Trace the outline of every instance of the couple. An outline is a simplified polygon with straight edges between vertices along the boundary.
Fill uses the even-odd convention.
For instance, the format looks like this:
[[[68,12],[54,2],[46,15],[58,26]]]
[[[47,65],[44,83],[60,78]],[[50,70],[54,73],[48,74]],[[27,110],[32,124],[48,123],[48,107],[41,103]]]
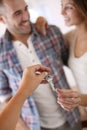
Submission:
[[[0,49],[0,91],[1,95],[6,96],[14,94],[17,92],[23,71],[27,66],[35,65],[38,64],[42,64],[51,68],[51,73],[54,77],[53,81],[55,85],[55,88],[59,87],[60,88],[69,88],[63,70],[63,62],[67,64],[68,50],[66,46],[62,35],[60,31],[57,27],[53,26],[50,26],[47,31],[47,35],[44,37],[35,30],[34,26],[30,23],[29,18],[28,7],[24,0],[13,0],[15,1],[7,0],[3,0],[0,4],[0,20],[7,25],[7,30],[3,38],[1,38]],[[55,97],[56,93],[52,91],[49,85],[50,84],[43,85],[45,84],[41,84],[33,93],[32,97],[33,95],[34,100],[29,96],[22,107],[21,116],[26,123],[27,126],[32,130],[40,130],[38,129],[47,130],[79,130],[82,128],[81,127],[78,110],[76,108],[73,112],[68,112],[62,109],[58,103],[57,105],[57,97]],[[73,4],[69,3],[68,7],[64,9],[68,9],[71,10],[73,5]],[[64,2],[63,8],[64,7],[66,7],[66,0],[62,0],[62,4]],[[39,122],[39,118],[40,116],[40,125]],[[38,113],[36,107],[36,105],[38,109]],[[35,104],[34,102],[35,99]],[[39,112],[39,116],[38,115]]]

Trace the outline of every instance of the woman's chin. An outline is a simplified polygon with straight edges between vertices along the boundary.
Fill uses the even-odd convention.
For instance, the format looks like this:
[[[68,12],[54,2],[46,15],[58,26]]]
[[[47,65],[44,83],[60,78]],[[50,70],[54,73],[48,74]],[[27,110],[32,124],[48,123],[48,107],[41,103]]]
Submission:
[[[73,25],[70,23],[65,23],[65,25],[69,27]]]

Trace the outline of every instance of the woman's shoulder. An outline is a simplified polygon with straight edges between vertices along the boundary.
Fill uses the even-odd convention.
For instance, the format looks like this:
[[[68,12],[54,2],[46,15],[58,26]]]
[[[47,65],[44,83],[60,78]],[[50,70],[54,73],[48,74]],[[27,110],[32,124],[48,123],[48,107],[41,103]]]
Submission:
[[[74,37],[75,31],[75,29],[72,30],[64,34],[65,39],[70,43],[71,43]]]
[[[73,38],[73,37],[75,33],[75,29],[73,30],[72,30],[64,34],[64,37],[68,40],[72,38]]]

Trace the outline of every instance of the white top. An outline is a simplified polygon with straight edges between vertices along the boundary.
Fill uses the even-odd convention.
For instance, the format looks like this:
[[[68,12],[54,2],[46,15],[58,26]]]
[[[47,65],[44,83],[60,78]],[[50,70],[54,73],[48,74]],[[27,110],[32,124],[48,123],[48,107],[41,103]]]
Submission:
[[[57,104],[57,101],[53,94],[51,87],[50,88],[49,84],[41,84],[35,91],[33,94],[33,96],[35,100],[40,116],[41,126],[43,127],[50,128],[54,128],[59,127],[65,123],[65,117],[63,113],[62,113],[60,109],[59,104]],[[18,57],[18,58],[23,69],[27,66],[29,66],[39,63],[40,65],[40,60],[39,60],[37,55],[34,49],[33,45],[31,41],[31,38],[29,38],[28,41],[28,48],[22,43],[19,41],[14,42],[14,46],[16,50]]]
[[[76,81],[72,72],[70,68],[66,66],[63,66],[63,67],[67,81],[71,89],[74,89],[72,88],[76,86]]]
[[[86,93],[87,95],[87,51],[85,54],[78,58],[79,57],[75,57],[74,52],[75,44],[74,46],[75,42],[73,41],[70,45],[70,54],[68,64],[72,71],[76,81],[78,89],[80,90],[80,92],[85,94]]]

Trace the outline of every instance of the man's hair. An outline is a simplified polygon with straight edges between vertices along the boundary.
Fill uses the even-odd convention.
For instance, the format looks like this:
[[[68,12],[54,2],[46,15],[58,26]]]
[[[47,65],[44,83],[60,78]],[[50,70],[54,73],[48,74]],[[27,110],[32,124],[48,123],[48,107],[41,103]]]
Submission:
[[[1,15],[5,12],[4,8],[5,9],[3,2],[3,0],[0,0],[0,15]]]

